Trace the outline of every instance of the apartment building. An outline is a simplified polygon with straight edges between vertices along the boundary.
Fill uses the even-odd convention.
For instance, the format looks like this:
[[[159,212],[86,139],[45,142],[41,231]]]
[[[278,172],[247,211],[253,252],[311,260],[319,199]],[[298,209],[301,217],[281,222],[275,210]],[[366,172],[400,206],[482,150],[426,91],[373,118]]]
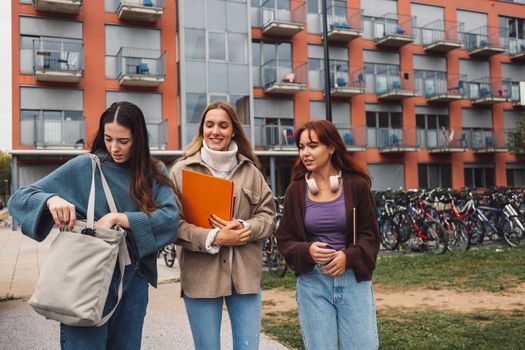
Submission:
[[[297,153],[293,144],[293,129],[305,121],[325,118],[323,29],[322,0],[178,0],[13,0],[13,188],[33,182],[88,147],[90,136],[97,130],[100,113],[115,100],[130,100],[145,111],[153,154],[168,163],[176,159],[195,134],[202,111],[207,104],[217,99],[226,99],[234,105],[263,165],[263,170],[276,194],[284,194]],[[374,189],[427,187],[500,186],[525,186],[525,164],[507,149],[507,131],[513,129],[524,107],[525,83],[525,1],[453,0],[327,0],[327,29],[333,121],[353,156],[367,165],[374,180]]]

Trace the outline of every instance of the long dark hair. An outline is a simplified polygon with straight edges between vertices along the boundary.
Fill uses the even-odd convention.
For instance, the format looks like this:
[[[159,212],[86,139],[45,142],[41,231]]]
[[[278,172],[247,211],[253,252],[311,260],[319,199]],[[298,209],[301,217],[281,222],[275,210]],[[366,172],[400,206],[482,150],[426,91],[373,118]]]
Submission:
[[[101,150],[106,152],[106,159],[111,157],[106,147],[104,140],[105,124],[115,122],[120,125],[129,129],[132,135],[132,141],[130,163],[131,179],[129,189],[129,193],[135,203],[139,205],[141,211],[149,214],[159,207],[153,197],[153,179],[163,184],[173,188],[171,181],[162,173],[159,166],[160,162],[151,157],[149,147],[147,129],[144,116],[139,107],[132,103],[125,101],[113,103],[110,107],[103,112],[100,118],[99,127],[97,132],[93,139],[91,150],[92,153]]]
[[[294,139],[295,145],[299,148],[300,135],[306,130],[310,136],[311,130],[315,132],[319,140],[319,142],[328,147],[333,146],[335,150],[331,158],[331,162],[333,166],[344,174],[352,173],[360,175],[371,185],[372,181],[365,168],[359,163],[351,157],[337,129],[332,123],[325,120],[318,120],[308,122],[296,129],[294,133]],[[297,180],[304,179],[305,175],[308,171],[299,157],[295,163],[292,175],[293,180]]]
[[[203,132],[204,121],[208,111],[215,109],[220,109],[225,111],[228,115],[232,123],[234,137],[231,139],[237,143],[239,153],[245,156],[253,162],[257,168],[260,168],[260,163],[257,157],[253,151],[249,141],[243,129],[242,124],[234,109],[229,102],[222,100],[218,100],[209,104],[205,109],[202,114],[199,126],[198,133],[186,149],[183,156],[180,160],[185,159],[195,154],[200,151],[204,139]]]

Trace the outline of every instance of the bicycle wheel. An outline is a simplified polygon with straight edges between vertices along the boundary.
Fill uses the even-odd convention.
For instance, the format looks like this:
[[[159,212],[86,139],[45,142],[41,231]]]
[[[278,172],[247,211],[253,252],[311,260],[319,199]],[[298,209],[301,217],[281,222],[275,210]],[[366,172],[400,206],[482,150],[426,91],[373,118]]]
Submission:
[[[426,230],[423,233],[425,237],[424,242],[426,250],[432,253],[437,254],[442,254],[447,251],[448,241],[448,236],[446,231],[443,226],[438,222],[433,221],[429,222],[425,226]]]
[[[470,247],[469,235],[467,227],[463,221],[456,219],[449,219],[448,225],[444,225],[446,231],[448,235],[448,248],[450,251],[457,250],[468,250]]]
[[[503,236],[505,240],[510,246],[515,247],[519,246],[524,238],[525,233],[522,228],[523,228],[525,224],[522,219],[517,216],[513,216],[505,220],[502,228]]]
[[[275,238],[273,236],[269,238],[270,246],[266,250],[267,255],[266,257],[266,261],[268,269],[270,275],[274,277],[283,277],[288,267],[286,264],[284,257],[278,250]]]
[[[396,250],[399,244],[398,233],[398,228],[393,219],[387,217],[383,217],[383,221],[380,230],[381,243],[385,249],[392,250]]]
[[[163,255],[166,266],[171,268],[174,264],[176,256],[176,250],[174,245],[172,244],[169,245],[163,248]]]

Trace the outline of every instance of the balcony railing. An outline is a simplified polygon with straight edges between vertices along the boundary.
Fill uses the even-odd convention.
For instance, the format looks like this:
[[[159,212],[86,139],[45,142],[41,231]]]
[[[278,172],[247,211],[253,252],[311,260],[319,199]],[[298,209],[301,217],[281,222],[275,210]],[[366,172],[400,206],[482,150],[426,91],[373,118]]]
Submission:
[[[149,144],[150,148],[159,149],[165,149],[167,145],[168,141],[168,120],[164,120],[158,123],[147,122],[146,124],[148,132],[148,136]]]
[[[422,42],[427,52],[445,53],[452,50],[463,46],[460,39],[459,33],[464,32],[464,27],[463,23],[451,22],[453,21],[436,20],[420,28],[421,38],[422,36]]]
[[[414,29],[416,26],[415,17],[393,13],[388,13],[378,18],[375,18],[373,22],[373,36],[377,45],[397,48],[415,41]]]
[[[266,0],[260,7],[261,29],[264,34],[290,37],[303,29],[306,21],[306,11],[305,2],[286,0]]]
[[[483,153],[504,152],[507,150],[506,135],[504,129],[465,129],[464,132],[467,145],[476,153]]]
[[[328,16],[327,17],[327,25],[328,31],[327,36],[330,41],[343,42],[348,42],[362,35],[362,9],[348,8],[346,6],[338,5],[341,3],[334,1],[327,9]],[[323,19],[320,15],[320,28],[323,28]]]
[[[349,72],[348,66],[335,63],[331,63],[331,95],[341,97],[351,97],[365,92],[366,82],[363,68],[357,67],[351,67]]]
[[[378,72],[375,76],[375,90],[379,99],[386,100],[401,100],[407,98],[416,96],[416,94],[413,85],[409,80],[400,78],[405,74],[399,74],[399,70],[396,68],[390,67],[382,71]]]
[[[488,57],[505,52],[508,45],[506,37],[500,37],[499,28],[486,26],[482,26],[476,29],[463,33],[464,43],[465,48],[469,51],[471,57]]]
[[[82,42],[78,40],[60,39],[33,39],[33,72],[38,81],[50,81],[74,83],[80,81],[82,77],[83,67],[83,46]]]
[[[115,0],[117,5],[117,12],[119,19],[124,20],[130,20],[144,22],[155,22],[162,16],[165,6],[165,0]]]
[[[352,151],[361,151],[366,149],[366,126],[351,126],[347,124],[334,123],[346,146],[347,150]]]
[[[260,67],[261,80],[265,93],[290,94],[294,94],[307,89],[307,76],[308,72],[307,63],[286,61],[270,60]]]
[[[33,145],[37,148],[63,148],[67,149],[74,148],[83,148],[85,141],[85,119],[45,118],[42,116],[35,115],[35,117],[30,119],[22,119],[20,125],[21,139],[23,144],[29,145]]]
[[[467,144],[466,135],[462,129],[421,129],[416,129],[417,143],[417,147],[428,149],[428,153],[443,153],[462,152],[466,150],[468,146]]]
[[[126,47],[122,47],[118,52],[116,58],[116,69],[120,86],[133,86],[154,87],[158,86],[164,81],[166,69],[165,54],[158,50]]]
[[[282,120],[275,124],[256,125],[255,130],[255,136],[256,140],[255,145],[257,147],[261,147],[265,149],[290,150],[295,150],[296,148],[294,142],[293,135],[294,129],[293,125],[283,125]],[[290,124],[294,121],[290,119]]]
[[[77,14],[80,12],[82,4],[82,0],[33,0],[33,4],[37,11],[50,12],[56,13],[71,14]]]
[[[377,147],[381,153],[391,153],[411,151],[417,151],[415,128],[367,128],[367,143],[368,147]]]
[[[521,109],[525,108],[525,103],[522,103],[522,91],[525,92],[525,82],[511,82],[511,93],[510,100],[512,101],[514,109],[515,108]],[[520,85],[522,85],[521,89]]]
[[[447,80],[446,72],[437,72],[433,76],[427,77],[424,79],[416,79],[416,90],[420,95],[424,95],[427,99],[428,102],[449,102],[463,99],[466,93],[466,75],[450,75]]]
[[[493,79],[489,77],[485,77],[467,82],[467,96],[471,99],[473,104],[484,105],[490,105],[510,100],[511,96],[511,83],[509,80],[501,79]]]
[[[511,60],[515,62],[525,62],[525,40],[521,39],[512,38],[508,38],[508,52],[511,57]]]

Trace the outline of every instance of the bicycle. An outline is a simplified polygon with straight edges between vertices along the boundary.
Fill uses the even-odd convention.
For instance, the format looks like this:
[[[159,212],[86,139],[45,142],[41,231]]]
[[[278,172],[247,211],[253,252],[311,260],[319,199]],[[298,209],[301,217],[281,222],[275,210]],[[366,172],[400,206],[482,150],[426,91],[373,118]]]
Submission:
[[[167,267],[173,267],[177,255],[176,248],[176,247],[174,243],[170,243],[162,248],[162,249],[158,251],[157,257],[161,257],[159,256],[162,255],[165,263]]]
[[[273,277],[283,277],[286,272],[288,267],[285,261],[284,257],[279,251],[277,245],[277,241],[273,232],[268,239],[264,241],[262,246],[263,252],[263,264],[268,268],[269,274]],[[274,199],[276,204],[275,231],[276,231],[280,223],[282,217],[284,206],[284,197],[275,197]]]

